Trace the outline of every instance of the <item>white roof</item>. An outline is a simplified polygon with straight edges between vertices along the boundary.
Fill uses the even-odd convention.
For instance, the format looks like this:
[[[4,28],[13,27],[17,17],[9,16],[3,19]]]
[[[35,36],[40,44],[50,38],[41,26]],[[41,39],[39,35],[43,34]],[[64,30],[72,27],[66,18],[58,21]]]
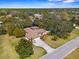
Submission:
[[[0,23],[3,23],[1,20]]]
[[[34,14],[34,16],[42,16],[42,14]]]

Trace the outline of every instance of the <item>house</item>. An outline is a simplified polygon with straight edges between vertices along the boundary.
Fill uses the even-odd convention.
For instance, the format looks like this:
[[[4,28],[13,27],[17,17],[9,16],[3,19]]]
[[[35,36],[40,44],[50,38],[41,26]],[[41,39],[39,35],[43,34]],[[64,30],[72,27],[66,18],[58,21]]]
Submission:
[[[0,21],[0,25],[1,24],[4,22]]]
[[[7,17],[5,18],[9,18],[13,16],[10,14],[5,16]]]
[[[26,37],[29,39],[33,39],[47,34],[49,32],[41,28],[35,26],[33,27],[26,28],[24,29],[26,33]]]
[[[3,22],[1,20],[0,23],[0,28],[2,26]]]
[[[35,18],[42,19],[43,18],[43,14],[34,14]]]
[[[28,14],[29,16],[33,16],[35,15],[31,12],[27,12],[24,14]]]
[[[16,11],[11,11],[9,15],[13,16],[17,16],[17,14],[20,14]]]

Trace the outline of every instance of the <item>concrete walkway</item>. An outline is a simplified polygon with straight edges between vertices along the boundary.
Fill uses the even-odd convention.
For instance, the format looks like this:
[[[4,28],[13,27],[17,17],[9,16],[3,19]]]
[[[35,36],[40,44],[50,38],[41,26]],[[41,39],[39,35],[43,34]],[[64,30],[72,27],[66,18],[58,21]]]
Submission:
[[[39,59],[62,59],[66,56],[77,48],[79,47],[79,37],[76,38],[72,40],[60,47],[56,49],[56,50],[49,54],[47,54]]]
[[[34,38],[33,43],[34,45],[39,46],[43,48],[47,51],[47,55],[48,54],[54,51],[56,49],[54,49],[49,46],[43,41],[39,38],[41,37],[39,37],[35,39]]]

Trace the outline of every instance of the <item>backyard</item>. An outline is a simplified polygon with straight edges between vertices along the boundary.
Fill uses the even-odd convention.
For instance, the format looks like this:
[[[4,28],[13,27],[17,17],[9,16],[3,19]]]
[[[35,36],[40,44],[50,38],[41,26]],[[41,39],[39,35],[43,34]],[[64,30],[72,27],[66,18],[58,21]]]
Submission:
[[[15,50],[15,48],[14,48],[17,43],[20,39],[21,38],[10,37],[7,35],[1,35],[0,38],[0,59],[19,59],[19,57]],[[41,56],[45,54],[46,54],[46,52],[43,48],[35,46],[33,46],[34,50],[34,54],[27,58],[24,59],[37,59]]]

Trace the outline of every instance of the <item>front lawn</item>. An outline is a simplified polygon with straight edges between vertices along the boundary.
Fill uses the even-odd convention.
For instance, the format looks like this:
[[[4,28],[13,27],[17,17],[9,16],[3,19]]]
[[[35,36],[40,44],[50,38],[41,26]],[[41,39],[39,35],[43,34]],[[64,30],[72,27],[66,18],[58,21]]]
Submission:
[[[63,59],[79,59],[79,48],[77,49],[70,54],[66,57]]]
[[[52,36],[50,35],[46,35],[45,38],[43,37],[44,42],[45,42],[50,46],[53,48],[56,48],[60,46],[73,39],[77,37],[78,35],[79,37],[79,30],[78,29],[74,29],[66,39],[59,38],[55,41],[56,40],[52,40],[53,34]]]
[[[0,59],[20,59],[18,55],[15,50],[15,46],[18,42],[20,39],[21,38],[10,37],[7,35],[1,35],[0,38]],[[24,59],[37,59],[45,54],[46,54],[46,52],[43,48],[35,46],[33,46],[34,50],[34,54],[27,58]]]
[[[43,48],[35,46],[34,47],[34,54],[27,58],[24,59],[40,59],[38,58],[46,54],[46,52]]]
[[[0,59],[19,59],[17,54],[16,53],[15,49],[12,47],[9,41],[9,37],[7,35],[3,35],[1,36],[0,37]]]

